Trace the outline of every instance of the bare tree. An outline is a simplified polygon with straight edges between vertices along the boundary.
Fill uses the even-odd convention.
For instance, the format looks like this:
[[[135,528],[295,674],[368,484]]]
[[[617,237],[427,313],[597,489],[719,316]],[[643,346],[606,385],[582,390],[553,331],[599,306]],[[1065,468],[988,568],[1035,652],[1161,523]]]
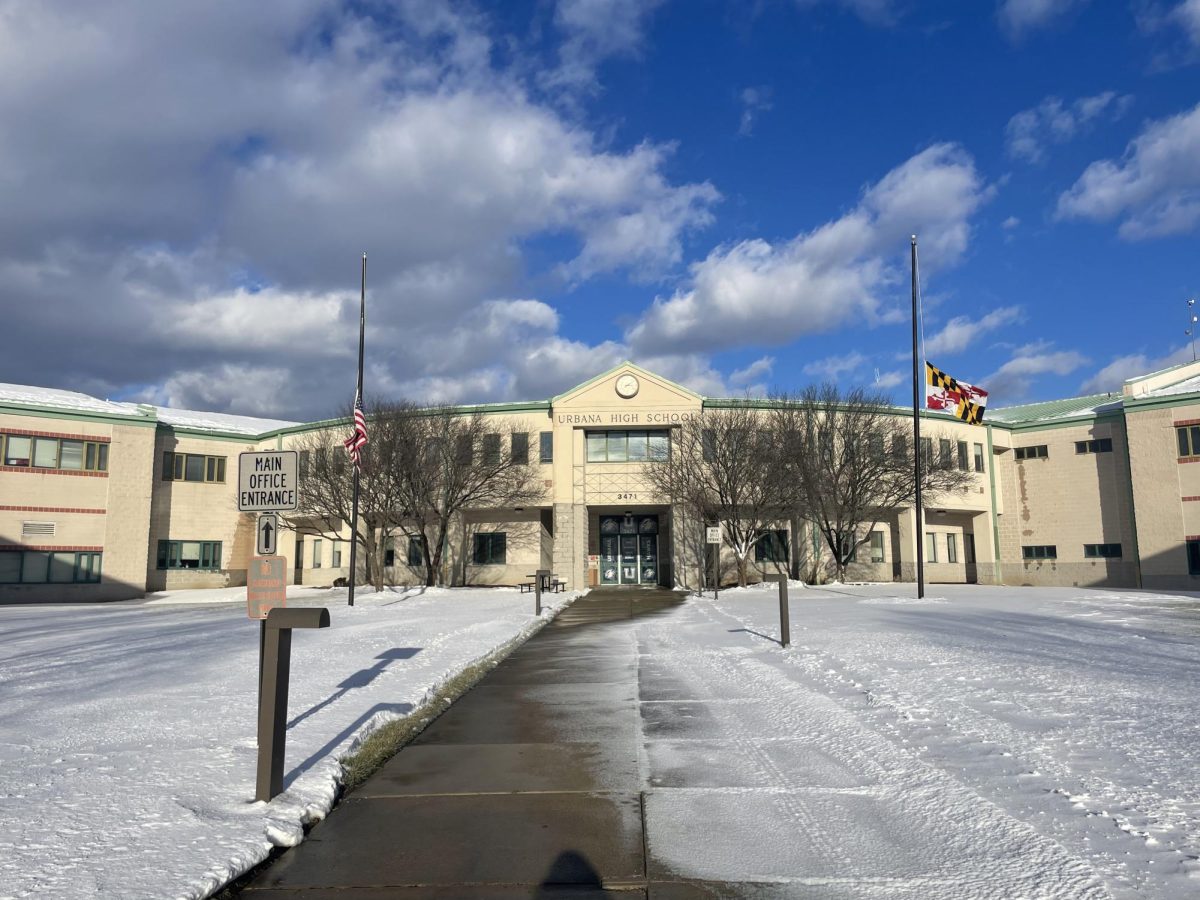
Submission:
[[[848,562],[881,520],[914,503],[916,480],[911,422],[897,413],[884,396],[858,389],[843,393],[833,384],[810,387],[796,396],[779,396],[771,419],[780,455],[780,471],[789,505],[803,510],[820,532],[834,560],[837,580],[842,580]],[[930,447],[954,447],[943,433],[923,438],[922,491],[927,500],[968,487],[975,477],[952,452],[932,453]]]
[[[734,404],[726,408],[708,409],[672,431],[672,446],[666,459],[649,462],[644,467],[644,477],[658,493],[686,513],[686,518],[700,528],[706,523],[719,524],[735,558],[739,585],[746,585],[749,556],[767,526],[777,518],[781,510],[776,445],[771,429],[772,421],[748,403]]]
[[[478,413],[460,413],[449,407],[420,408],[408,403],[395,403],[378,413],[390,421],[396,432],[396,451],[392,458],[396,502],[391,522],[399,531],[420,544],[426,585],[433,586],[441,577],[444,550],[451,523],[466,510],[506,508],[539,504],[546,492],[537,467],[530,464],[527,434],[518,423]],[[525,436],[514,441],[513,434]]]
[[[374,404],[368,410],[369,442],[361,452],[359,520],[353,523],[353,468],[343,444],[352,427],[351,412],[340,424],[304,435],[293,447],[300,452],[301,468],[297,511],[285,519],[296,530],[322,535],[333,541],[342,540],[343,524],[351,523],[351,538],[360,548],[367,580],[379,591],[384,585],[384,549],[394,529],[394,511],[400,498],[394,472],[398,447],[396,430],[382,405]]]

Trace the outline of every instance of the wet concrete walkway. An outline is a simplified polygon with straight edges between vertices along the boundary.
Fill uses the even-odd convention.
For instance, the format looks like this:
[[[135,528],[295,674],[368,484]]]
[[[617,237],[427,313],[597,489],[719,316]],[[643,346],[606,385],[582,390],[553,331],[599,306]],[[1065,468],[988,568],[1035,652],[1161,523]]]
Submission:
[[[648,881],[644,800],[640,775],[639,647],[634,625],[637,617],[667,614],[683,600],[671,591],[606,589],[582,598],[501,664],[313,829],[304,843],[284,855],[242,891],[247,900],[344,898],[618,897],[686,898],[711,895],[700,887]]]

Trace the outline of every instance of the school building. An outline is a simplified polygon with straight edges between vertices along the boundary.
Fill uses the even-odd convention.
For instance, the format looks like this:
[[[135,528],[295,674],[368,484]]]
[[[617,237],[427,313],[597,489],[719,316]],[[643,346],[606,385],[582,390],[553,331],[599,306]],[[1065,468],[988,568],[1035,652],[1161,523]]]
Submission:
[[[853,580],[908,581],[915,579],[916,541],[923,540],[928,582],[1192,589],[1200,586],[1200,464],[1200,392],[1200,364],[1190,363],[1126,381],[1122,392],[989,410],[982,428],[931,413],[943,449],[974,475],[968,490],[930,503],[921,526],[910,508],[881,521],[848,570]],[[237,465],[239,452],[294,448],[318,425],[105,401],[76,392],[0,384],[0,602],[68,602],[139,597],[153,591],[242,585],[255,547],[255,515],[237,510]],[[741,401],[706,398],[628,362],[549,400],[462,408],[495,417],[507,452],[519,447],[546,487],[539,506],[469,510],[459,518],[447,543],[444,577],[453,584],[517,584],[548,567],[572,588],[603,585],[698,587],[705,562],[693,539],[696,523],[686,523],[642,478],[644,467],[670,448],[673,427]],[[294,583],[326,585],[348,574],[349,547],[299,522],[279,536],[279,553],[288,559]],[[780,519],[764,536],[753,556],[754,577],[794,564],[802,574],[821,570],[827,554],[810,523]],[[389,583],[418,583],[422,576],[411,548],[398,539],[387,551]]]

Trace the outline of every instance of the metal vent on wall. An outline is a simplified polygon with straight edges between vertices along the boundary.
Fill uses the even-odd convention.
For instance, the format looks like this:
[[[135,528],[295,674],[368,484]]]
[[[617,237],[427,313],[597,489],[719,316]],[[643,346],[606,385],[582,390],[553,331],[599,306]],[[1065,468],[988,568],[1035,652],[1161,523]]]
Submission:
[[[56,523],[52,522],[31,522],[27,521],[22,523],[22,537],[43,536],[54,536],[56,528]]]

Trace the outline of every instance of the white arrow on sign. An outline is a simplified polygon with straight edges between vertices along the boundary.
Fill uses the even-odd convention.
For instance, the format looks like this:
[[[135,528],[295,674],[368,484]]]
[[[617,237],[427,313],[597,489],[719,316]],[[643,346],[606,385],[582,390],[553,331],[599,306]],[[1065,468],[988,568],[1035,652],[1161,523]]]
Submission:
[[[261,556],[269,556],[275,554],[277,544],[278,518],[275,513],[264,513],[259,516],[257,526],[257,554]]]

